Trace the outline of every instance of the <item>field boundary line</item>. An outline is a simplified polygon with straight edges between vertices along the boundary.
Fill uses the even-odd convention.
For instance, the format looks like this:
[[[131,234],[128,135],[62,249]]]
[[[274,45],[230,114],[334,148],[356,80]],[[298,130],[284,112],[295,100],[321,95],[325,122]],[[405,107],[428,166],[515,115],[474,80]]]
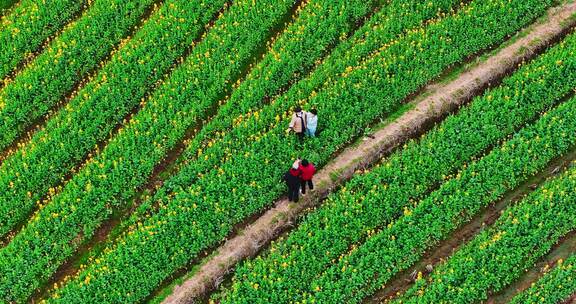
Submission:
[[[358,146],[347,148],[315,176],[316,189],[298,203],[289,203],[285,198],[276,202],[275,206],[217,249],[217,253],[208,260],[188,279],[175,287],[171,295],[166,298],[162,303],[191,303],[217,287],[222,278],[232,271],[236,263],[257,253],[279,234],[292,226],[294,221],[308,209],[317,206],[331,192],[354,175],[357,170],[361,170],[376,162],[410,138],[418,135],[435,122],[469,101],[486,88],[498,82],[525,61],[535,57],[552,43],[567,34],[576,23],[576,3],[573,2],[549,9],[548,17],[545,21],[535,26],[524,36],[471,69],[464,72],[454,80],[444,85],[433,85],[420,95],[432,94],[417,103],[415,107],[391,123],[375,131],[370,138],[365,138]]]

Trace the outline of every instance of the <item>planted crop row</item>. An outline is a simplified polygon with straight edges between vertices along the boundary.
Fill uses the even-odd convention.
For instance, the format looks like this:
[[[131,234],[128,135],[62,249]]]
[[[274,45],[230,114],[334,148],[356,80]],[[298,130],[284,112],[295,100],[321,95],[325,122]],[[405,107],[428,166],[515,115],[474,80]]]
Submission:
[[[94,232],[116,208],[123,206],[148,179],[154,168],[194,123],[205,116],[208,108],[226,93],[226,83],[233,83],[254,56],[254,51],[263,46],[274,30],[290,13],[295,1],[259,0],[236,1],[194,49],[188,58],[172,73],[170,77],[151,97],[143,108],[111,140],[101,153],[90,160],[84,168],[74,176],[56,196],[34,216],[28,224],[0,253],[0,273],[9,273],[0,282],[0,292],[4,292],[6,299],[24,300],[33,290],[39,286],[77,249],[79,245],[93,236]],[[134,301],[147,295],[150,291],[140,287],[128,297],[125,292],[128,287],[124,286],[115,294],[110,290],[106,290],[112,302]],[[124,299],[115,298],[121,294]],[[48,248],[43,244],[52,244]]]
[[[222,167],[198,178],[197,183],[154,201],[159,205],[158,212],[136,225],[111,248],[106,249],[101,257],[60,290],[57,295],[64,301],[82,296],[92,295],[94,299],[102,299],[104,286],[121,286],[120,290],[131,288],[140,289],[154,278],[165,278],[209,247],[222,240],[239,221],[259,210],[278,197],[284,186],[278,183],[278,178],[296,150],[290,146],[293,142],[284,136],[285,120],[281,125],[272,118],[276,125],[274,130],[258,140],[252,148],[242,152],[238,151],[233,160],[223,163]],[[375,117],[361,117],[368,107],[360,107],[361,96],[372,96],[370,107],[386,113],[390,107],[399,103],[414,87],[419,80],[421,84],[426,80],[415,76],[434,71],[429,77],[437,76],[444,67],[463,58],[475,50],[490,45],[526,24],[552,3],[517,1],[490,1],[476,4],[456,17],[448,18],[446,22],[432,25],[434,32],[415,32],[395,44],[397,48],[384,50],[382,54],[371,61],[372,65],[356,71],[353,80],[345,78],[326,92],[315,97],[318,104],[348,106],[350,111],[327,111],[325,116],[345,113],[356,117],[362,124]],[[398,78],[377,77],[385,67],[416,69],[413,73],[398,73]],[[339,148],[329,136],[323,137],[332,152]],[[421,43],[422,49],[415,50],[410,44],[415,41]],[[446,34],[453,36],[452,45],[443,41]],[[358,133],[343,130],[349,137]],[[385,79],[394,79],[391,86],[386,84]],[[466,47],[463,39],[475,47]],[[330,153],[324,151],[324,163]],[[530,117],[530,113],[518,115],[522,117]],[[84,280],[90,280],[90,285],[83,284]],[[446,56],[436,56],[442,51]],[[149,270],[142,274],[141,269]]]
[[[16,0],[0,0],[0,16],[4,15],[5,11],[7,10],[18,1]]]
[[[528,269],[568,232],[576,228],[576,196],[571,194],[576,185],[576,169],[572,168],[560,177],[549,181],[518,204],[505,210],[493,226],[482,232],[456,252],[444,263],[437,267],[429,278],[417,280],[414,286],[394,303],[472,303],[487,299],[488,292],[497,292],[515,280]],[[576,117],[571,116],[559,119],[572,120],[571,124],[575,124]]]
[[[101,62],[140,19],[154,0],[136,1],[108,0],[97,0],[85,13],[82,18],[71,24],[57,37],[50,44],[45,51],[41,54],[0,91],[0,103],[5,104],[0,109],[0,116],[3,120],[0,124],[0,151],[8,146],[31,124],[40,117],[45,114],[59,101],[74,88],[83,77],[103,63]]]
[[[4,78],[17,67],[20,63],[40,46],[49,37],[54,34],[67,24],[72,18],[82,10],[86,8],[89,2],[85,0],[21,0],[18,6],[14,7],[10,14],[2,17],[0,21],[1,28],[0,35],[0,79]],[[0,109],[4,107],[4,102],[0,99]]]
[[[254,190],[246,186],[253,180],[260,180],[268,189],[269,196],[257,199],[263,203],[269,203],[284,190],[284,185],[277,182],[278,176],[282,176],[286,164],[291,163],[296,156],[302,155],[322,166],[333,154],[347,144],[375,120],[395,110],[405,98],[442,73],[443,69],[458,62],[465,57],[502,39],[512,28],[516,28],[532,19],[549,4],[542,2],[535,10],[515,21],[509,26],[502,26],[495,36],[481,35],[481,25],[470,17],[476,13],[477,6],[469,6],[468,12],[441,24],[435,21],[427,28],[411,29],[406,35],[385,44],[375,53],[359,65],[346,67],[343,73],[327,77],[311,77],[313,81],[303,80],[303,86],[299,86],[271,104],[253,113],[239,117],[234,128],[225,133],[218,142],[208,143],[207,147],[186,150],[186,159],[200,159],[185,165],[175,177],[166,182],[166,186],[157,193],[155,201],[164,196],[183,191],[213,168],[231,174],[238,171],[261,172],[257,178],[244,175],[243,185],[232,185],[233,178],[225,178],[223,182],[227,188],[242,188],[250,192]],[[320,115],[321,140],[310,140],[299,152],[295,138],[287,137],[285,131],[295,103],[318,108]],[[469,40],[462,30],[459,34],[451,34],[451,27],[460,27],[463,23],[478,30],[478,34],[470,34],[475,40]],[[323,84],[314,81],[322,79],[331,83],[330,77],[339,79],[332,84],[322,88]],[[490,16],[478,13],[479,18],[494,19]],[[528,11],[527,6],[518,3],[519,8]],[[236,195],[250,197],[254,194]],[[228,163],[235,158],[235,164]],[[247,157],[237,157],[248,153]]]
[[[310,291],[315,291],[311,298],[320,303],[358,303],[378,289],[397,273],[413,265],[422,256],[425,251],[444,239],[449,237],[453,231],[476,215],[481,209],[496,201],[532,176],[545,168],[549,162],[573,149],[576,143],[576,138],[568,135],[576,131],[576,114],[573,110],[576,106],[576,98],[545,114],[536,124],[523,129],[511,139],[482,159],[470,164],[452,179],[443,184],[439,190],[432,193],[412,209],[406,209],[404,216],[379,233],[371,237],[363,244],[342,258],[310,285]]]
[[[315,90],[334,82],[349,66],[353,66],[404,32],[419,26],[424,22],[449,10],[459,1],[447,0],[430,2],[394,0],[384,5],[360,28],[349,38],[351,23],[358,22],[358,13],[337,16],[335,11],[312,26],[306,26],[302,29],[298,24],[294,24],[286,29],[293,35],[283,35],[268,51],[269,53],[240,86],[232,94],[229,101],[219,108],[217,115],[202,127],[199,133],[188,145],[184,159],[190,162],[196,158],[198,149],[205,149],[219,140],[244,119],[256,112],[271,100],[277,103],[289,104],[307,97]],[[301,79],[314,63],[319,64],[310,72],[310,76],[292,86],[287,94],[279,95],[278,90]],[[328,56],[321,61],[321,54],[327,51],[331,45],[341,41]],[[311,18],[320,12],[309,11],[306,18]],[[357,5],[364,13],[369,0],[365,5]],[[253,138],[247,133],[243,133],[244,138]],[[314,48],[307,52],[303,52],[308,47]],[[231,139],[229,134],[225,139]]]
[[[512,299],[511,304],[534,303],[538,303],[553,304],[560,303],[576,293],[576,254],[574,254],[565,260],[559,260],[556,266],[528,288],[520,293]]]
[[[167,0],[158,12],[154,13],[137,33],[112,58],[109,63],[100,70],[93,81],[89,82],[56,116],[49,120],[46,127],[35,134],[27,144],[5,160],[0,167],[0,236],[4,236],[19,223],[27,218],[44,197],[59,191],[53,188],[62,183],[71,170],[80,164],[92,150],[97,150],[97,144],[109,136],[115,126],[120,123],[127,114],[140,103],[144,104],[148,91],[160,82],[162,78],[185,51],[201,33],[204,27],[224,4],[225,0],[212,1],[204,0],[193,1],[177,0]]]
[[[62,209],[62,206],[53,207],[54,202],[67,202],[78,198],[89,182],[91,191],[99,194],[95,197],[88,197],[87,200],[102,200],[110,203],[114,197],[116,201],[110,206],[115,207],[135,193],[135,188],[144,183],[155,165],[164,157],[166,152],[184,135],[184,131],[201,117],[201,110],[210,107],[210,101],[217,102],[217,98],[225,93],[224,89],[229,79],[223,77],[221,81],[210,81],[186,87],[190,79],[205,79],[213,75],[235,74],[218,65],[222,62],[228,62],[229,49],[235,47],[247,56],[235,58],[238,63],[235,68],[241,68],[249,58],[247,50],[258,48],[256,32],[260,31],[260,41],[275,25],[274,20],[280,21],[293,2],[287,1],[282,7],[275,3],[276,11],[270,9],[269,5],[258,4],[258,8],[265,9],[261,14],[255,14],[253,19],[249,19],[243,14],[229,14],[228,18],[221,18],[217,23],[215,28],[220,29],[220,22],[223,30],[216,30],[210,32],[201,44],[196,47],[192,58],[197,52],[197,62],[186,63],[182,65],[182,80],[172,82],[172,77],[167,87],[159,90],[162,97],[154,98],[134,117],[133,122],[108,144],[104,151],[84,170],[77,175],[69,185],[80,179],[86,182],[77,186],[64,188],[61,194],[54,198],[54,201],[42,211],[49,215],[54,212],[54,208]],[[359,11],[363,3],[357,2],[313,1],[303,9],[309,13],[307,7],[311,7],[320,18],[325,15],[346,16]],[[241,37],[243,33],[250,33],[252,39],[244,45],[235,45],[237,39],[230,39],[227,45],[222,43],[220,36]],[[294,22],[300,27],[315,27],[315,19],[307,17],[303,20]],[[91,217],[80,221],[96,226],[103,219]],[[130,164],[139,164],[131,167],[120,165],[123,159],[131,160]],[[105,214],[104,210],[99,211],[98,207],[90,206],[92,212],[96,214]],[[249,9],[232,7],[230,12],[235,11],[241,13]],[[198,71],[205,74],[193,75],[189,70]],[[98,181],[105,175],[108,182]],[[159,138],[164,138],[165,142],[155,142]],[[207,96],[206,92],[214,92],[213,96]],[[9,246],[20,240],[18,236]],[[371,6],[366,6],[364,10],[366,13]],[[103,204],[100,208],[112,208]],[[206,59],[208,51],[213,54]],[[262,25],[258,20],[269,23]],[[146,145],[154,140],[154,145]],[[65,203],[66,208],[70,208],[69,203]],[[257,12],[252,7],[250,12]],[[60,235],[53,236],[60,240]],[[179,74],[175,71],[173,78]],[[159,99],[158,106],[154,102]],[[57,252],[56,257],[61,258]],[[337,13],[331,12],[338,9]]]
[[[576,48],[576,36],[573,36],[530,64],[524,66],[510,77],[503,80],[503,84],[479,97],[457,114],[448,118],[417,141],[410,142],[401,150],[391,156],[369,174],[355,177],[340,191],[328,199],[321,208],[310,214],[288,238],[272,245],[266,257],[259,257],[243,266],[238,268],[234,285],[227,300],[234,301],[267,298],[271,301],[281,301],[286,298],[303,298],[318,286],[311,287],[311,281],[335,263],[339,256],[377,229],[385,226],[401,215],[404,208],[408,208],[421,199],[436,185],[443,182],[455,170],[466,165],[470,159],[494,145],[559,100],[576,86],[576,60],[568,60],[565,64],[555,65],[556,61],[567,58]],[[358,282],[353,280],[350,284],[350,291]],[[558,80],[567,78],[568,82]],[[258,289],[253,288],[258,283]]]

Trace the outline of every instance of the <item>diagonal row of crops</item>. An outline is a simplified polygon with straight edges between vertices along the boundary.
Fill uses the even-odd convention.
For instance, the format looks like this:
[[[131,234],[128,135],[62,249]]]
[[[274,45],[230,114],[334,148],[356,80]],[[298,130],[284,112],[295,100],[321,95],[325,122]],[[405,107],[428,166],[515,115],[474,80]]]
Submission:
[[[61,184],[74,169],[82,163],[99,142],[107,138],[117,124],[121,123],[128,113],[141,103],[145,103],[148,90],[162,82],[163,76],[168,73],[175,61],[180,60],[185,51],[203,31],[204,26],[221,7],[225,1],[206,1],[192,2],[175,0],[166,2],[120,50],[113,55],[109,63],[100,70],[93,80],[84,86],[72,100],[21,148],[0,164],[0,235],[4,236],[31,214],[44,198],[57,192],[54,188]],[[181,30],[176,32],[169,30],[176,21]]]
[[[0,301],[24,303],[41,294],[69,263],[86,254],[93,256],[76,273],[55,285],[45,302],[125,303],[146,301],[178,272],[193,266],[247,219],[268,209],[286,190],[279,177],[296,156],[304,156],[321,168],[370,127],[401,108],[407,100],[454,66],[500,44],[559,2],[552,0],[303,0],[217,0],[140,0],[46,1],[20,0],[1,16],[0,98],[0,188]],[[231,285],[214,298],[227,303],[285,303],[289,302],[356,303],[367,298],[421,259],[424,253],[451,236],[452,232],[576,146],[576,98],[569,98],[576,87],[576,35],[572,35],[474,101],[386,159],[367,174],[358,175],[302,220],[299,226],[256,259],[239,266]],[[570,191],[575,176],[573,170],[547,183],[516,206],[509,207],[496,224],[462,246],[428,278],[420,278],[397,302],[465,303],[485,300],[488,293],[502,290],[574,228]],[[295,105],[318,109],[322,119],[320,136],[301,143],[285,130]],[[547,294],[556,300],[573,293],[570,283],[555,291],[550,288],[572,269],[559,267],[514,301]],[[109,220],[119,216],[123,224],[94,252],[82,252],[92,240],[106,238]]]
[[[65,30],[51,42],[44,52],[39,55],[34,60],[0,91],[0,114],[3,118],[0,128],[0,150],[5,149],[29,126],[48,112],[63,98],[73,90],[80,80],[104,63],[102,62],[118,44],[131,33],[133,27],[137,25],[155,1],[151,0],[141,1],[113,1],[101,0],[95,2],[85,13],[83,17],[67,26]]]
[[[496,150],[479,160],[470,164],[453,179],[443,184],[440,188],[421,202],[412,210],[406,210],[407,216],[401,218],[383,232],[371,237],[354,252],[343,258],[312,284],[323,290],[315,296],[320,299],[357,298],[368,295],[388,280],[394,272],[401,271],[415,262],[425,249],[438,241],[449,237],[450,233],[489,204],[494,203],[505,194],[545,168],[550,161],[574,148],[574,138],[566,135],[576,128],[572,117],[575,101],[571,100],[543,116],[537,123],[522,130]],[[341,281],[353,277],[355,281],[344,288]],[[368,284],[361,279],[375,276],[379,277]],[[329,294],[343,289],[347,291],[340,294]],[[499,280],[500,287],[510,282]],[[365,265],[373,265],[370,267],[358,268]],[[470,298],[466,302],[479,300]],[[397,246],[401,242],[405,246]],[[343,266],[347,271],[342,271]]]
[[[144,208],[155,205],[158,210],[150,209],[151,216],[138,223],[90,266],[55,294],[61,301],[81,297],[86,301],[117,301],[138,299],[150,292],[158,283],[206,249],[218,242],[227,235],[234,224],[262,208],[277,196],[281,190],[273,176],[297,151],[290,146],[287,151],[277,152],[288,140],[283,133],[285,119],[276,120],[276,115],[266,116],[258,114],[250,116],[250,123],[237,124],[234,130],[251,130],[252,122],[261,123],[261,119],[272,119],[263,122],[262,131],[270,130],[252,145],[238,146],[236,154],[213,171],[210,162],[218,159],[218,150],[230,141],[213,142],[204,152],[201,158],[184,166],[176,176],[165,183],[165,187],[146,203]],[[479,50],[496,43],[528,23],[543,12],[550,3],[530,4],[512,2],[503,6],[499,0],[486,3],[473,3],[421,29],[410,31],[375,52],[366,60],[362,60],[357,67],[344,70],[345,76],[311,97],[311,103],[316,104],[328,113],[338,113],[338,99],[356,97],[357,107],[350,107],[348,114],[365,124],[372,122],[375,117],[386,113],[397,107],[405,97],[438,75],[448,66]],[[344,145],[360,132],[359,128],[330,137],[322,154],[317,153],[316,162],[325,163],[333,152]],[[362,95],[383,97],[380,106],[374,104],[374,112],[362,107]],[[411,73],[390,72],[390,77],[375,77],[375,70],[385,74],[389,66],[416,71]],[[268,159],[269,166],[252,170],[258,159]],[[326,132],[331,134],[346,120],[327,126]],[[278,100],[258,113],[265,113],[266,109],[278,109]],[[490,17],[491,22],[478,22],[477,16]],[[470,36],[478,40],[466,47],[461,41],[470,41]],[[428,45],[438,45],[438,40],[444,43],[442,48],[427,48]],[[501,24],[499,33],[494,32],[493,23]],[[425,71],[418,68],[424,62],[429,62]],[[313,142],[304,149],[313,149],[318,143]],[[422,47],[415,50],[409,46],[419,43]],[[151,271],[144,274],[140,273],[143,266]],[[173,189],[186,189],[184,191],[169,192]],[[258,189],[274,189],[268,193]],[[394,91],[399,92],[391,96],[384,96]],[[239,176],[238,169],[247,173]],[[287,109],[294,104],[281,105]],[[394,87],[388,87],[383,83],[391,83]],[[223,188],[233,190],[224,193]],[[203,171],[207,174],[195,174]]]
[[[572,255],[567,260],[559,260],[554,268],[547,273],[540,279],[527,289],[522,292],[512,299],[511,303],[517,304],[520,303],[558,303],[568,298],[576,293],[575,270],[576,272],[576,255]],[[564,191],[568,191],[571,189],[567,189]]]
[[[501,86],[488,92],[429,132],[421,139],[410,143],[368,174],[355,178],[317,210],[308,216],[286,239],[274,244],[265,257],[256,259],[239,268],[236,274],[238,279],[229,295],[230,302],[259,298],[282,302],[288,299],[312,297],[321,302],[357,302],[373,292],[397,273],[418,261],[424,251],[445,237],[484,205],[491,203],[523,180],[542,169],[551,159],[566,152],[571,145],[566,143],[570,129],[557,128],[558,137],[540,137],[561,142],[536,141],[539,146],[522,145],[518,142],[528,142],[523,133],[500,148],[507,153],[496,150],[477,162],[475,157],[539,115],[543,111],[557,103],[576,86],[576,61],[572,62],[566,59],[576,50],[576,36],[572,36],[558,46],[503,81]],[[447,179],[451,179],[430,195],[427,194],[433,187]],[[450,174],[462,167],[461,171],[452,178]],[[550,149],[549,154],[544,152],[541,146]],[[535,131],[524,131],[533,136]],[[570,110],[570,106],[564,106],[564,111]],[[497,165],[505,164],[506,168]]]
[[[449,260],[436,269],[429,279],[421,279],[395,303],[468,303],[485,299],[488,291],[497,291],[514,280],[549,250],[562,236],[576,228],[575,215],[575,198],[571,193],[575,187],[576,170],[572,168],[562,176],[546,183],[518,204],[507,209],[493,226],[481,233],[451,256]],[[565,112],[569,117],[556,116],[556,120],[574,121],[573,111],[574,105]]]
[[[371,5],[365,4],[364,7],[364,11],[359,10],[363,5],[359,3],[355,3],[354,5],[348,6],[342,6],[347,10],[343,11],[347,14],[343,14],[340,12],[332,13],[334,19],[339,18],[339,19],[343,18],[346,19],[349,15],[355,18],[351,18],[349,22],[348,29],[350,29],[350,25],[358,21],[358,18],[362,17],[362,14],[366,14],[366,12],[370,10],[374,4],[369,4]],[[121,139],[128,140],[128,142],[132,142],[132,138],[135,134],[128,133],[128,134],[116,137],[113,140],[102,154],[103,155],[108,155],[107,151],[113,151],[117,154],[119,150],[120,151],[118,147],[122,147],[122,149],[126,149],[126,142],[120,142],[120,144],[115,144],[117,140]],[[335,34],[330,35],[318,36],[325,40],[313,41],[317,43],[313,46],[316,47],[321,42],[327,44],[337,39],[341,38],[342,33],[339,31],[337,31],[338,35],[333,35]],[[157,117],[158,119],[157,113],[152,112],[152,116],[148,111],[148,113],[146,111],[148,108],[145,107],[133,120],[139,120],[140,115],[145,115],[141,113],[146,113],[147,113],[149,117],[154,116],[155,119],[154,126],[157,130],[162,130],[162,128],[158,128],[158,122]],[[318,23],[315,19],[307,20],[306,18],[302,18],[302,20],[298,19],[301,24],[296,24],[293,28],[301,27],[310,28],[314,27],[309,23],[313,22]],[[279,48],[283,48],[285,46],[290,46],[295,44],[298,40],[297,38],[293,38],[285,42],[280,42],[274,45],[279,45]],[[121,190],[127,192],[126,196],[130,195],[131,191],[133,192],[133,189],[130,187],[126,188],[125,185],[125,181],[121,181],[115,180],[115,184],[125,186]],[[99,164],[97,168],[96,165],[93,165],[94,169],[102,171],[104,173],[110,173],[109,167],[104,167]],[[99,179],[106,174],[95,174],[99,172],[95,172],[91,171],[81,171],[84,172],[90,172],[88,173],[92,177]],[[107,162],[111,164],[118,160],[122,161],[122,156],[118,156]],[[71,186],[67,186],[64,190],[64,194],[60,194],[56,197],[59,197],[66,194],[68,189],[75,189]],[[325,8],[327,10],[332,9],[339,6],[331,4]],[[329,22],[333,22],[336,20],[328,19],[324,27],[328,29]],[[318,53],[318,50],[312,48],[312,45],[309,45],[310,51]],[[278,69],[278,64],[275,66],[273,65],[267,69]],[[141,154],[144,155],[139,157],[143,159],[148,157],[145,152]],[[173,113],[169,113],[163,114],[165,118],[166,117],[170,117],[172,116],[167,114],[175,114]],[[293,66],[297,66],[293,61],[288,63]],[[134,153],[125,159],[131,158],[134,159]],[[283,69],[284,73],[290,74],[292,72],[287,71]],[[85,187],[80,187],[76,186],[76,189],[85,189]],[[106,185],[101,189],[109,189]],[[169,105],[171,109],[175,106],[172,104]],[[159,111],[157,108],[149,111]],[[111,149],[111,147],[116,147],[116,151]],[[145,137],[141,140],[146,140],[150,138]],[[150,133],[145,131],[141,133],[149,134]],[[51,212],[50,215],[56,214],[56,212]],[[308,49],[304,48],[300,51],[305,51]],[[308,12],[309,15],[313,15],[312,12]],[[310,60],[311,57],[306,57],[307,60]],[[112,192],[111,196],[118,192]],[[84,185],[91,181],[89,179]],[[95,190],[99,189],[98,187],[94,187]],[[326,7],[326,2],[322,4]],[[175,86],[179,85],[178,83],[173,85]],[[132,180],[134,184],[137,181]],[[342,26],[346,26],[345,22]],[[331,31],[335,31],[332,27]],[[135,132],[139,132],[137,128]],[[117,174],[118,176],[122,176],[121,174]],[[96,197],[102,198],[100,195]],[[150,169],[145,167],[144,167],[144,169]],[[215,38],[218,35],[214,35]],[[186,100],[183,97],[182,100]],[[75,179],[71,180],[75,182]],[[20,189],[20,187],[14,187]],[[12,218],[9,215],[8,218]],[[124,170],[127,171],[132,171],[130,170]],[[78,175],[82,176],[81,173]],[[329,32],[325,34],[330,34]],[[121,169],[126,169],[125,167]],[[143,181],[138,181],[141,183]],[[90,168],[88,165],[87,168]],[[50,216],[47,218],[50,219]],[[105,200],[105,198],[101,200]],[[354,10],[351,9],[354,8]],[[84,170],[90,170],[86,169]],[[111,173],[114,174],[114,172]],[[230,20],[225,20],[228,21]],[[307,33],[302,33],[305,34]],[[81,190],[76,190],[79,191]]]
[[[3,16],[0,21],[1,26],[0,37],[0,79],[4,79],[8,74],[12,72],[39,48],[49,38],[64,27],[69,22],[89,6],[90,1],[82,0],[50,0],[46,1],[30,0],[21,0],[19,4],[7,15]],[[0,109],[4,106],[0,100]]]
[[[254,49],[263,44],[271,31],[291,10],[293,1],[286,1],[282,4],[269,2],[254,3],[247,1],[234,3],[224,15],[217,20],[213,28],[185,60],[153,95],[143,108],[122,128],[101,153],[89,160],[85,167],[64,186],[61,192],[54,196],[47,205],[40,209],[23,229],[1,252],[3,269],[11,268],[12,276],[3,277],[2,285],[18,298],[27,295],[43,281],[86,239],[90,238],[100,223],[110,215],[112,209],[124,203],[139,184],[143,183],[156,162],[162,159],[170,148],[195,120],[195,115],[202,115],[201,109],[208,106],[202,103],[214,100],[223,93],[226,83],[233,79],[252,56]],[[34,252],[22,260],[22,252]],[[234,53],[230,54],[229,49],[235,49]],[[245,33],[244,39],[237,38]],[[50,247],[39,245],[49,243]],[[154,141],[153,145],[148,144],[150,140]],[[147,136],[138,136],[139,132]],[[194,75],[191,71],[199,73]]]

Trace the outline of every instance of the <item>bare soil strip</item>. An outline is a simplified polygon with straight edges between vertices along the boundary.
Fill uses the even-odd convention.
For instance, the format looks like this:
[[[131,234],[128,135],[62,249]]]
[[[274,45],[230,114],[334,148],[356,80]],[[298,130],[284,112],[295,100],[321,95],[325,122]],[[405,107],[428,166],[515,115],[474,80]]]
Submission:
[[[470,221],[451,234],[451,236],[426,252],[426,253],[417,264],[395,276],[386,287],[377,292],[375,295],[365,300],[364,303],[384,303],[403,293],[413,285],[414,279],[418,272],[422,272],[424,278],[431,273],[426,267],[431,264],[433,268],[438,264],[444,261],[463,245],[474,238],[480,232],[491,225],[497,220],[504,209],[521,200],[549,178],[561,174],[576,158],[576,150],[575,150],[553,161],[542,171],[522,184],[514,190],[510,191],[501,199],[495,203],[490,205],[478,214]],[[576,238],[573,237],[573,246],[576,246]],[[559,247],[562,252],[567,250]]]
[[[269,210],[233,238],[225,242],[209,260],[205,262],[195,274],[183,283],[175,287],[172,294],[162,303],[191,303],[215,288],[225,275],[229,273],[238,262],[257,253],[279,234],[292,226],[293,221],[307,209],[319,204],[331,191],[354,175],[355,171],[367,167],[378,160],[411,137],[415,136],[450,112],[469,101],[476,95],[492,84],[497,82],[514,69],[523,61],[533,58],[552,43],[565,35],[576,22],[572,17],[576,12],[576,3],[571,3],[549,10],[547,21],[533,27],[527,35],[501,50],[495,55],[460,76],[446,85],[438,85],[424,93],[429,95],[418,103],[415,107],[393,122],[376,131],[370,139],[366,139],[357,146],[346,149],[328,165],[315,176],[317,186],[315,190],[297,204],[290,203],[285,199],[276,202],[275,207]]]
[[[562,302],[562,304],[576,304],[576,294],[574,295],[573,295],[569,298]]]

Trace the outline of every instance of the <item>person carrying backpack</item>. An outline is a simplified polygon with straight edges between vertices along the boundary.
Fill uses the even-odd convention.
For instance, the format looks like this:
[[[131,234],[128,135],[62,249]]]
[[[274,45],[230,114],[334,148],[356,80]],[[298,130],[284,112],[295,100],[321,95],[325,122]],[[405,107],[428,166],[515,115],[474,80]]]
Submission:
[[[291,121],[289,125],[289,129],[295,132],[300,141],[303,141],[307,126],[306,125],[306,112],[303,111],[300,106],[297,106],[294,111]]]
[[[298,202],[299,198],[300,179],[301,173],[299,169],[299,160],[297,160],[292,166],[285,174],[283,178],[288,188],[288,197],[289,201],[294,202]]]
[[[304,197],[306,190],[306,184],[308,184],[310,191],[314,188],[312,179],[316,171],[316,170],[315,166],[311,163],[307,162],[309,161],[305,159],[303,160],[302,160],[299,166],[299,169],[301,173],[300,176],[300,180],[301,192]]]

